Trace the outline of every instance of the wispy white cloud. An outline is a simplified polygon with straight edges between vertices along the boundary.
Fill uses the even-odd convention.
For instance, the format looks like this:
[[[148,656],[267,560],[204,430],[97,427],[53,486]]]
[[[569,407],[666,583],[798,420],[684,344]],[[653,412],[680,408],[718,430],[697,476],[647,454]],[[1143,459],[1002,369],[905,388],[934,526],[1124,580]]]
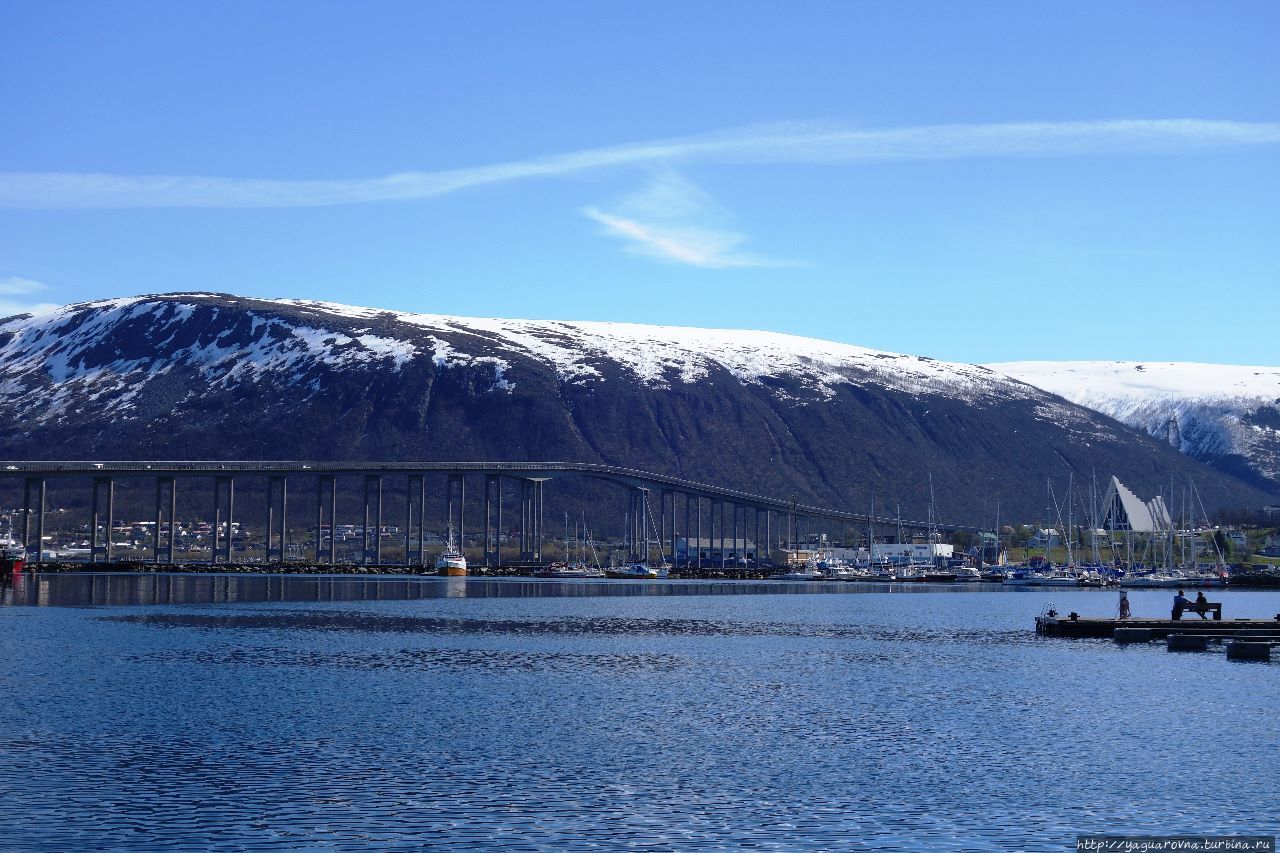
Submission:
[[[32,302],[10,298],[17,296],[28,296],[46,290],[46,285],[34,280],[17,277],[0,278],[0,318],[21,314],[37,314],[46,313],[59,307],[56,303]]]
[[[631,241],[628,251],[705,268],[723,268],[768,266],[777,265],[768,259],[735,251],[736,247],[745,240],[742,236],[734,233],[683,226],[666,226],[649,224],[603,212],[595,208],[585,208],[585,215],[602,224],[608,233]]]
[[[250,207],[304,207],[423,199],[470,187],[527,178],[556,176],[625,165],[710,162],[732,164],[801,162],[834,164],[876,161],[986,157],[1067,156],[1125,153],[1174,153],[1228,147],[1280,144],[1280,122],[1247,122],[1177,119],[939,125],[880,129],[868,129],[806,124],[752,126],[713,134],[608,147],[462,169],[404,172],[375,178],[340,180],[280,180],[181,176],[136,176],[98,173],[30,172],[0,173],[0,208]]]
[[[5,278],[0,278],[0,295],[6,296],[17,295],[25,295],[41,291],[47,288],[45,284],[34,280],[12,276]]]
[[[739,250],[746,238],[740,233],[704,224],[706,220],[721,220],[727,217],[717,204],[700,188],[670,170],[665,170],[654,177],[645,187],[621,200],[610,213],[591,206],[583,210],[584,215],[602,225],[606,234],[625,240],[629,252],[658,259],[712,269],[778,266],[783,262]]]

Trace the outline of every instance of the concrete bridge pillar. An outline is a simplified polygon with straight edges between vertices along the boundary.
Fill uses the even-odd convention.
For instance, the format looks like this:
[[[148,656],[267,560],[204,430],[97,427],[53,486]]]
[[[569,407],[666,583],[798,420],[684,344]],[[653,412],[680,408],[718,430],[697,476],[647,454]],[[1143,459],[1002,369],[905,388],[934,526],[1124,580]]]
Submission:
[[[494,554],[496,567],[501,567],[501,558],[502,538],[505,532],[503,520],[503,494],[504,478],[500,475],[495,475],[496,506],[496,524]]]
[[[213,526],[210,537],[210,563],[217,564],[219,557],[219,550],[221,545],[223,561],[229,563],[232,559],[232,546],[234,518],[234,476],[219,475],[214,477],[213,496],[214,500],[213,517]],[[221,538],[224,524],[222,513],[225,501],[226,510],[225,525],[225,540]]]
[[[169,507],[167,547],[167,563],[174,563],[174,542],[176,531],[176,477],[156,477],[155,479],[155,509],[153,535],[152,562],[158,565],[161,561],[160,554],[161,532],[164,521],[164,497],[167,491],[169,498]]]
[[[695,504],[696,527],[697,549],[696,565],[698,569],[702,569],[703,563],[702,532],[703,534],[702,519],[701,497],[698,496],[694,498]]]
[[[372,550],[375,565],[381,563],[382,492],[382,479],[381,475],[366,474],[364,479],[362,549],[361,562],[367,565],[370,561],[370,534],[372,529],[374,542]]]
[[[265,560],[271,563],[273,552],[273,538],[275,543],[275,554],[278,562],[284,564],[286,555],[287,505],[287,478],[281,475],[268,477],[267,502],[267,517],[265,549]]]
[[[531,513],[530,496],[530,482],[522,479],[518,481],[518,494],[520,506],[519,559],[522,563],[531,559],[530,536]]]
[[[104,562],[110,564],[112,555],[112,530],[114,517],[113,508],[114,484],[110,477],[94,477],[92,488],[90,554],[90,563],[98,563],[100,553]],[[104,533],[100,535],[99,530],[105,526]],[[105,503],[105,525],[103,514]],[[105,540],[101,537],[105,534]]]
[[[757,506],[751,508],[751,532],[750,537],[753,543],[752,552],[752,558],[759,562],[761,550],[761,540],[760,535],[761,531],[760,520],[761,509]]]
[[[419,553],[416,558],[419,565],[423,563],[421,548],[422,535],[425,529],[424,525],[425,519],[424,483],[425,477],[420,474],[408,474],[406,481],[406,521],[404,535],[404,565],[409,566],[413,564],[415,559],[412,546],[413,542],[412,536],[416,513],[419,535]]]

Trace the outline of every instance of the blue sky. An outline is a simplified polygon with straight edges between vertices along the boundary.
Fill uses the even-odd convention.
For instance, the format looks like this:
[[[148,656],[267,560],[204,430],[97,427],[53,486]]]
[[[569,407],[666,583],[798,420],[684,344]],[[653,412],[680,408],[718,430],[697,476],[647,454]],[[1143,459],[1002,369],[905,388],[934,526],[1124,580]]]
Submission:
[[[202,291],[310,298],[425,312],[770,329],[964,361],[1089,358],[1275,364],[1280,295],[1280,66],[1274,46],[1280,13],[1277,3],[800,2],[796,3],[92,3],[0,0],[0,311],[143,292]]]

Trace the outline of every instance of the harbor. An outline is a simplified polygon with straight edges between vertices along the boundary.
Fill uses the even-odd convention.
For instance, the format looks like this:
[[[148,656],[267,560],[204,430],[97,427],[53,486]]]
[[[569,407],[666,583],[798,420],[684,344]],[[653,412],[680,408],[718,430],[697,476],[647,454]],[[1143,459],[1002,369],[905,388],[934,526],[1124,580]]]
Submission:
[[[130,462],[16,462],[0,465],[0,482],[22,483],[22,506],[2,514],[0,570],[95,571],[329,574],[429,574],[563,578],[756,580],[908,584],[991,584],[1035,588],[1211,589],[1280,586],[1280,567],[1268,562],[1280,549],[1280,532],[1255,533],[1249,563],[1228,563],[1228,553],[1249,555],[1250,541],[1241,529],[1222,530],[1205,515],[1193,482],[1184,489],[1183,511],[1176,523],[1161,495],[1142,502],[1114,476],[1102,495],[1095,485],[1080,495],[1069,478],[1063,502],[1047,483],[1049,524],[1000,526],[999,509],[990,530],[942,521],[931,488],[924,520],[852,509],[814,506],[623,467],[583,463],[200,462],[155,460]],[[584,480],[622,489],[623,513],[596,519],[607,533],[593,531],[584,507],[575,519],[564,509],[562,538],[545,525],[548,484],[556,483],[551,500],[571,505]],[[65,498],[89,495],[82,509],[51,508],[51,487]],[[154,517],[137,521],[138,509],[149,502]],[[1084,525],[1072,518],[1076,502],[1083,503]],[[393,505],[404,525],[387,523]],[[130,493],[130,510],[121,510],[117,500]],[[483,487],[468,499],[468,481]],[[207,512],[191,509],[196,496]],[[312,514],[298,513],[299,500]],[[180,492],[186,512],[178,514]]]

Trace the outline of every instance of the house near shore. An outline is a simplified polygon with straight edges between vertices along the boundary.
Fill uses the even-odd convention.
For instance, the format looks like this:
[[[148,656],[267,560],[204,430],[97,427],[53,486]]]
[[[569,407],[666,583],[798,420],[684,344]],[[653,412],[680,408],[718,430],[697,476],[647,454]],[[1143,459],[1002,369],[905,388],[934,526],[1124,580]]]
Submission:
[[[736,565],[739,560],[756,560],[756,544],[748,538],[693,538],[689,539],[681,537],[676,540],[675,555],[677,564],[696,563],[700,558],[704,565]]]

